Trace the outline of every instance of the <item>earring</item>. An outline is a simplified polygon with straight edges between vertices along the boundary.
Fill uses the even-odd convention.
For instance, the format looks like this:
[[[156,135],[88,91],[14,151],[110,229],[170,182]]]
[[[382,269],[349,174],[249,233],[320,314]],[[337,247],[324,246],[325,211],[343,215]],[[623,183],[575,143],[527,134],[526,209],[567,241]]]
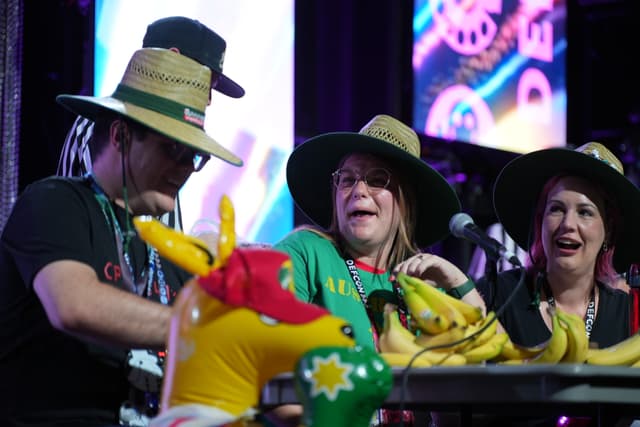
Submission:
[[[602,246],[602,250],[603,252],[607,252],[608,250],[607,242],[605,241]]]

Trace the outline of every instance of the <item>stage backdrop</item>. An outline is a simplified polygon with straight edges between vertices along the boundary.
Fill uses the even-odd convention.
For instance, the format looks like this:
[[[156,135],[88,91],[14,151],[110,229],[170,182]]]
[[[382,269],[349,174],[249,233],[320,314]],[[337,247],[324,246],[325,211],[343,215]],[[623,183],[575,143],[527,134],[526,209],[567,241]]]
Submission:
[[[413,57],[414,79],[414,127],[427,135],[517,152],[528,152],[535,149],[566,145],[566,0],[482,0],[470,1],[448,0],[416,0],[414,11],[414,42]]]
[[[206,132],[239,156],[246,162],[243,167],[237,168],[214,158],[199,172],[192,175],[180,194],[184,231],[217,226],[218,218],[218,202],[223,193],[230,197],[236,209],[236,228],[239,238],[248,241],[273,243],[285,235],[293,227],[293,206],[285,181],[285,164],[293,145],[293,82],[294,0],[257,1],[253,0],[96,0],[95,66],[95,94],[101,96],[110,95],[119,81],[132,53],[141,46],[147,25],[158,18],[175,15],[185,16],[197,19],[214,30],[226,40],[227,46],[223,71],[246,90],[245,97],[234,99],[214,91],[212,103],[207,109]]]

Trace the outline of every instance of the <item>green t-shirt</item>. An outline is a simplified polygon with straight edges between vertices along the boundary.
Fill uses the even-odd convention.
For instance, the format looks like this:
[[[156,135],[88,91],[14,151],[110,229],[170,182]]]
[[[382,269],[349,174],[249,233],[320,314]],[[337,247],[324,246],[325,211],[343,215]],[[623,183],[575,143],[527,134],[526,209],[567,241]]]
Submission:
[[[296,295],[303,301],[317,304],[326,308],[332,313],[345,319],[352,324],[357,344],[364,347],[375,348],[371,322],[344,259],[333,243],[322,236],[309,230],[299,230],[291,233],[275,245],[276,249],[286,252],[292,260]],[[389,279],[389,271],[377,272],[372,267],[356,262],[357,269],[367,297],[367,303],[377,326],[378,333],[382,333],[383,321],[383,307],[386,302],[397,304],[399,300]]]

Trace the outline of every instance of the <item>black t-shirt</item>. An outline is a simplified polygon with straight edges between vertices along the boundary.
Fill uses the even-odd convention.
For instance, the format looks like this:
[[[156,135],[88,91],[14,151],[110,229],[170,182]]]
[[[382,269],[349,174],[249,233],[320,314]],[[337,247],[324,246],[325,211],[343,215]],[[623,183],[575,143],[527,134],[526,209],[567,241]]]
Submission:
[[[79,340],[53,328],[33,288],[33,278],[45,265],[58,260],[75,260],[92,266],[101,281],[122,289],[128,289],[123,279],[116,241],[116,236],[87,179],[52,177],[31,184],[18,199],[3,231],[0,243],[0,371],[0,425],[7,426],[20,422],[24,425],[72,425],[93,426],[118,423],[118,408],[128,398],[129,388],[125,368],[126,350],[107,347]],[[179,290],[191,275],[162,257],[160,263],[168,288],[169,305]],[[140,270],[146,267],[147,250],[144,242],[135,236],[131,244],[132,264]],[[160,301],[157,274],[152,287],[148,298]],[[120,224],[125,224],[125,210],[111,204]],[[6,419],[4,413],[10,413],[13,418]]]
[[[522,285],[502,314],[499,319],[514,343],[526,346],[531,346],[539,344],[549,339],[550,332],[541,315],[538,307],[533,304],[533,286],[529,277],[525,276],[526,283]],[[596,316],[590,336],[590,342],[601,347],[607,347],[623,340],[629,336],[629,301],[628,296],[624,291],[611,288],[598,282],[599,298]],[[499,274],[496,287],[490,286],[486,278],[481,278],[476,285],[488,306],[493,302],[493,309],[497,311],[504,303],[519,282],[521,269],[513,269]]]

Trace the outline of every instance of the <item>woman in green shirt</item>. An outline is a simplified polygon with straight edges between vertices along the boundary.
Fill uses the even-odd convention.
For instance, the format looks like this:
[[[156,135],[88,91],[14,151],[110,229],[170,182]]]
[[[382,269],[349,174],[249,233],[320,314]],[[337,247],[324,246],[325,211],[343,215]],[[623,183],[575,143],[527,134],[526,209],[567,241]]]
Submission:
[[[421,252],[447,236],[449,218],[460,210],[460,204],[455,191],[444,177],[420,158],[420,142],[416,133],[409,127],[389,115],[377,115],[358,132],[336,132],[319,135],[304,142],[293,151],[287,163],[287,182],[295,203],[316,224],[298,228],[276,244],[276,248],[289,253],[293,263],[296,295],[302,300],[319,304],[350,321],[354,327],[357,343],[362,346],[376,348],[376,339],[382,328],[383,308],[386,301],[397,305],[401,302],[389,277],[393,269],[404,261],[404,269],[410,272],[427,256]],[[467,278],[460,272],[461,284]]]

